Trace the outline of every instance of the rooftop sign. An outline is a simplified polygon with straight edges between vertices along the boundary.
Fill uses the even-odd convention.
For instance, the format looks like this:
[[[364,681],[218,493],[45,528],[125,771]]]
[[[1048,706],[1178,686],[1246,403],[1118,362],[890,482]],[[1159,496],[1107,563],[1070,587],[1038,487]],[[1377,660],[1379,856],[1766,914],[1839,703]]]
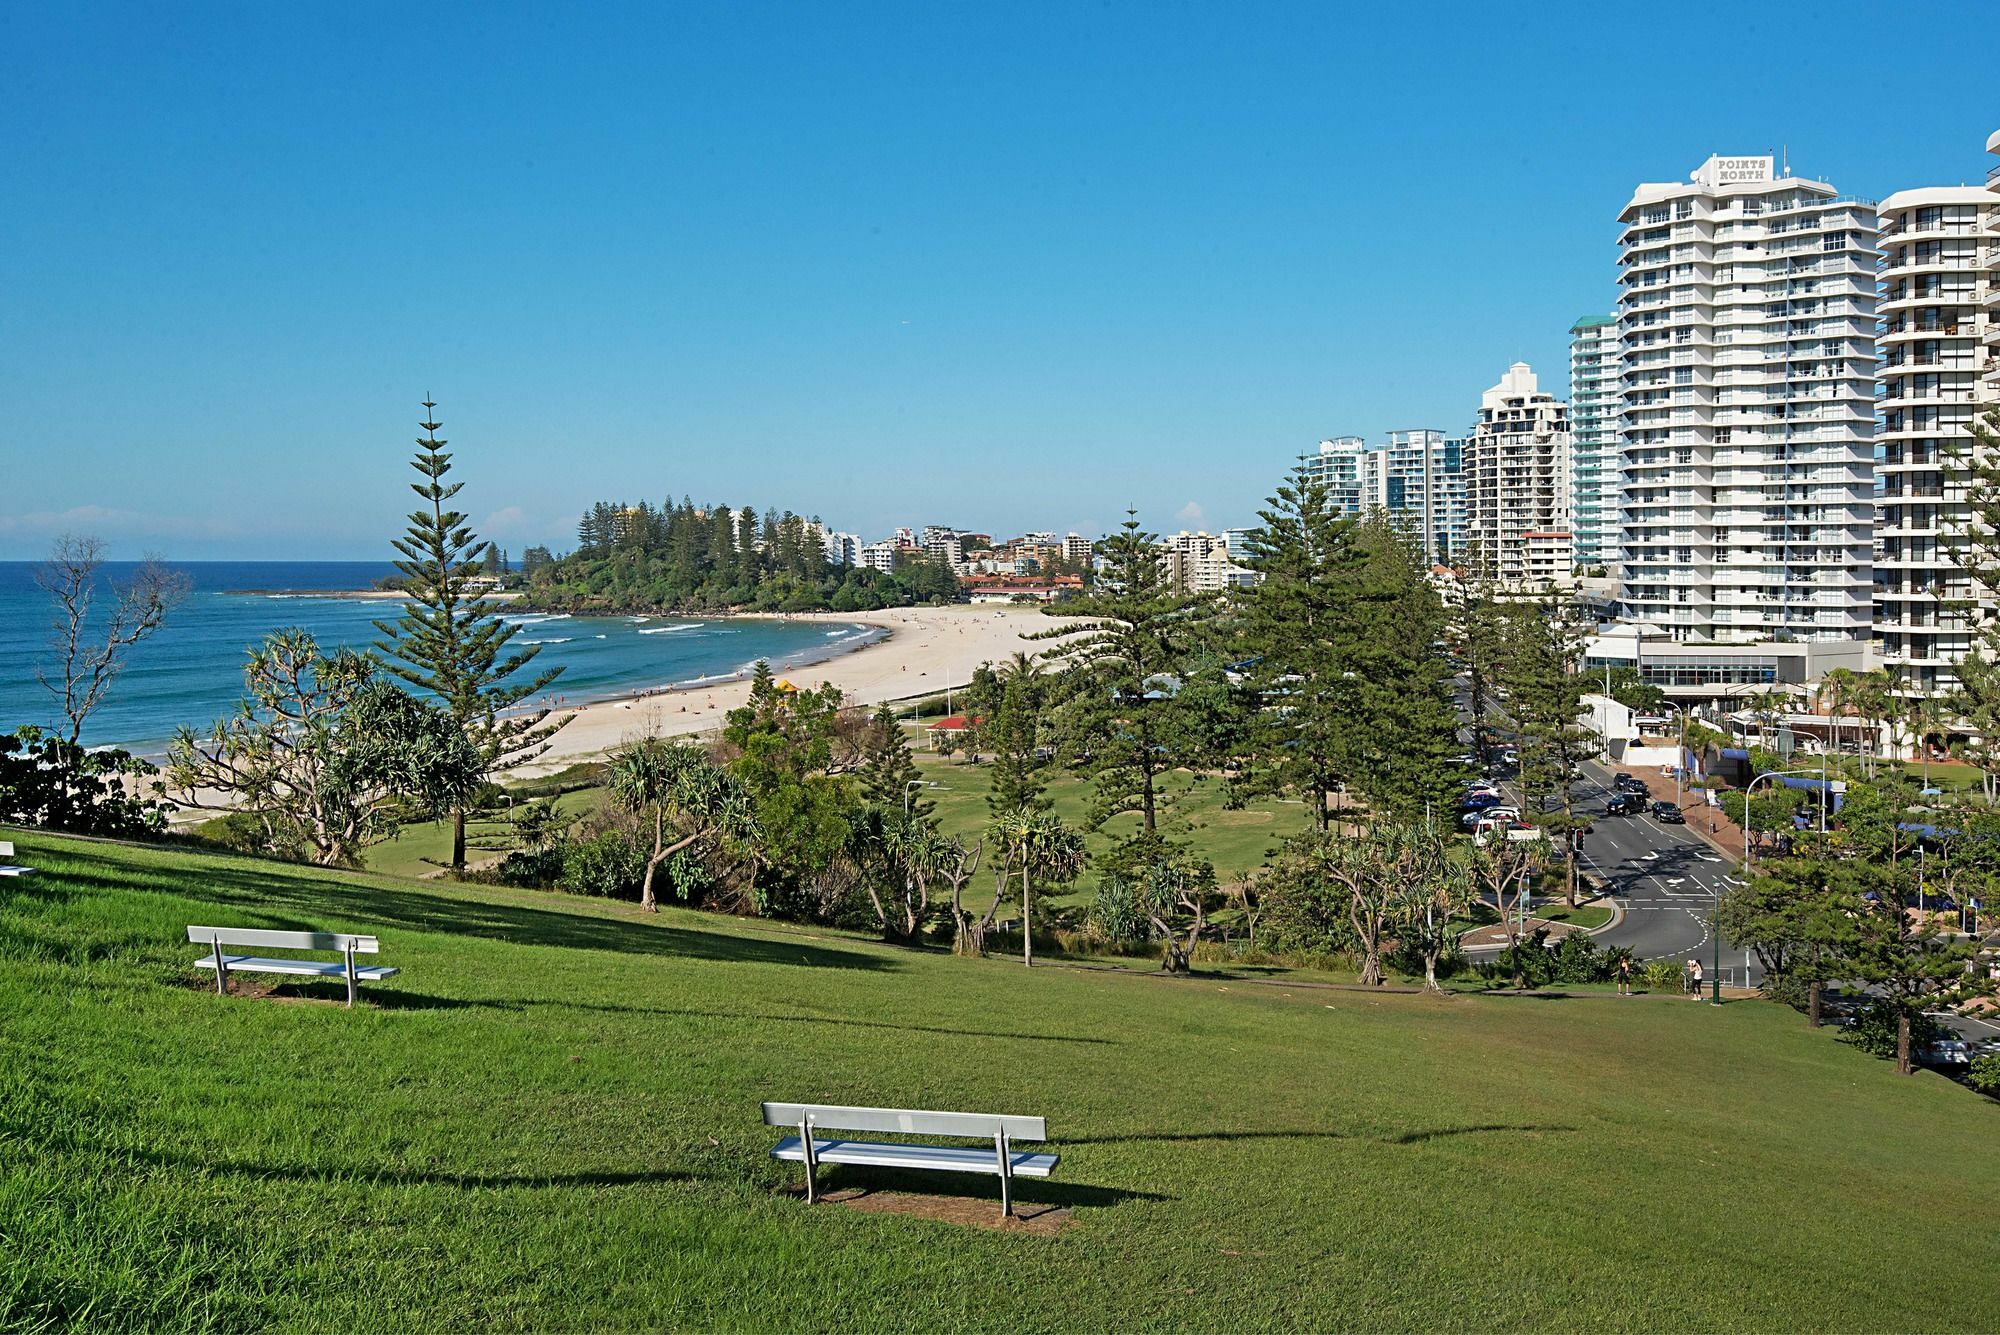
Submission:
[[[1734,157],[1712,156],[1690,176],[1695,183],[1709,188],[1738,183],[1766,182],[1774,179],[1774,158],[1770,156],[1752,157]]]

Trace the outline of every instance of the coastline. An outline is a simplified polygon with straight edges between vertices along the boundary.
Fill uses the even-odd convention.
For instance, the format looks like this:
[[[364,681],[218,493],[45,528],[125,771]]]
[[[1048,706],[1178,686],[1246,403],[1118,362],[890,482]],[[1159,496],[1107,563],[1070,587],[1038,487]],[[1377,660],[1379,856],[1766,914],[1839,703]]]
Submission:
[[[869,626],[882,633],[853,644],[830,647],[828,655],[772,663],[776,675],[796,677],[799,686],[839,685],[849,704],[865,706],[964,686],[980,663],[998,663],[1032,647],[1023,637],[1050,625],[1037,608],[957,604],[855,613],[792,613],[776,619],[814,623]],[[548,751],[509,774],[532,778],[602,756],[630,739],[648,732],[670,737],[696,735],[720,729],[728,712],[748,699],[748,666],[729,678],[667,685],[563,708],[573,719],[551,739]]]

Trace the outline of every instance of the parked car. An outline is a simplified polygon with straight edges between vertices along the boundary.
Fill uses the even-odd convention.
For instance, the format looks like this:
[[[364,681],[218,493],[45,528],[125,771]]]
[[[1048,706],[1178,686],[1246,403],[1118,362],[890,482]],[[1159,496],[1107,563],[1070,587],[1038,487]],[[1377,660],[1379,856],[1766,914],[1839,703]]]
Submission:
[[[1612,796],[1607,802],[1604,810],[1607,815],[1628,816],[1642,813],[1647,805],[1645,798],[1639,795],[1625,792],[1620,792]]]
[[[1527,841],[1546,837],[1541,829],[1525,821],[1509,821],[1499,822],[1483,819],[1474,829],[1474,842],[1476,846],[1483,846],[1495,839],[1504,839],[1508,841]]]
[[[1510,806],[1493,806],[1465,813],[1461,818],[1461,827],[1470,830],[1476,829],[1484,822],[1506,823],[1516,821],[1521,818],[1517,808]]]
[[[1510,747],[1503,750],[1500,754],[1501,763],[1511,766],[1519,764],[1520,757],[1517,749]]]
[[[1498,805],[1502,799],[1496,791],[1484,790],[1469,793],[1460,802],[1461,807],[1471,811],[1481,810]]]
[[[1660,822],[1670,824],[1685,824],[1685,818],[1678,805],[1671,800],[1663,799],[1654,802],[1651,807],[1652,816]]]
[[[1962,1068],[1970,1064],[1971,1056],[1968,1046],[1963,1040],[1953,1037],[1936,1040],[1922,1047],[1915,1056],[1919,1064],[1933,1068],[1948,1069]]]
[[[1621,793],[1629,793],[1643,796],[1648,793],[1648,789],[1644,781],[1633,775],[1620,773],[1614,777],[1613,786],[1615,790]]]

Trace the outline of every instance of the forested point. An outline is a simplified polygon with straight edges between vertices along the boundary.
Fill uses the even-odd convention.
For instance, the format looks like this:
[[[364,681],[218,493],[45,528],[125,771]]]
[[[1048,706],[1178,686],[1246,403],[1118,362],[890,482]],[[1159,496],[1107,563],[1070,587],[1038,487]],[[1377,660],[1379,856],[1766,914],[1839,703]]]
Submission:
[[[678,504],[599,502],[579,520],[576,551],[557,557],[545,547],[530,547],[523,556],[519,586],[526,606],[547,610],[625,612],[862,612],[881,608],[956,601],[961,590],[950,568],[916,551],[902,553],[892,572],[837,564],[828,559],[820,522],[786,511],[696,505],[685,497]]]

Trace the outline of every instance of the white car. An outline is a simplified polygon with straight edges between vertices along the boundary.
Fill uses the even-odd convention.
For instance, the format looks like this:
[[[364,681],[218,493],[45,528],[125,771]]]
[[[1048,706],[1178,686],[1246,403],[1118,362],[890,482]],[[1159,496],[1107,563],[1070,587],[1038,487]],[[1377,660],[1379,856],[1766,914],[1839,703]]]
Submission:
[[[1471,830],[1488,823],[1506,824],[1520,820],[1519,809],[1509,806],[1495,806],[1467,813],[1461,819],[1462,827]]]

